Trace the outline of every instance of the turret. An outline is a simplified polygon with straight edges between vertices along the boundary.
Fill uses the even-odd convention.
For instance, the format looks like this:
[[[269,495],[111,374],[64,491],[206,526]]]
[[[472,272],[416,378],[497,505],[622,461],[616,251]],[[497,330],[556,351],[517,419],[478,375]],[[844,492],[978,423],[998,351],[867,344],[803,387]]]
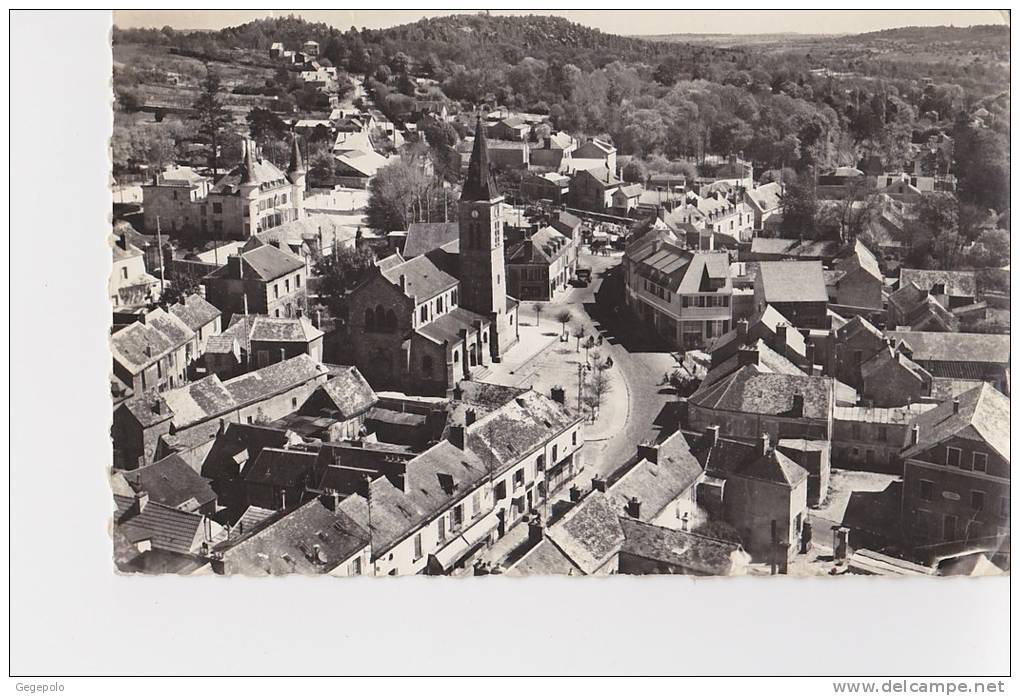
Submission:
[[[241,176],[239,188],[239,193],[242,200],[242,205],[248,208],[248,216],[245,220],[245,231],[244,235],[246,238],[258,231],[258,195],[259,187],[254,160],[254,143],[247,140],[242,142],[243,154],[243,160],[241,168]]]

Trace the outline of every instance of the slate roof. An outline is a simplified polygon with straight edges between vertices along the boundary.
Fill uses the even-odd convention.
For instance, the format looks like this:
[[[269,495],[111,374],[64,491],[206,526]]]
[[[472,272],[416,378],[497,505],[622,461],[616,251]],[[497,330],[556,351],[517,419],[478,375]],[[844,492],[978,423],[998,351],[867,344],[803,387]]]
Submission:
[[[171,340],[153,327],[141,323],[135,322],[118,331],[111,336],[110,341],[111,351],[114,359],[122,365],[132,374],[137,374],[177,347]]]
[[[728,475],[780,484],[792,488],[797,486],[808,478],[808,472],[784,454],[775,449],[771,448],[764,456],[754,456],[743,460],[730,470]]]
[[[582,575],[582,570],[569,559],[559,547],[548,539],[543,539],[516,562],[508,568],[505,574],[509,576],[557,575]]]
[[[987,383],[960,395],[958,413],[953,413],[954,405],[952,401],[944,402],[937,407],[919,416],[914,422],[918,429],[919,442],[902,453],[903,458],[913,457],[953,437],[984,441],[1009,463],[1010,456],[1010,399]]]
[[[269,244],[262,245],[241,253],[241,272],[240,277],[235,277],[230,263],[218,268],[205,277],[214,279],[219,278],[260,280],[266,283],[305,267],[304,261],[293,254],[275,247]]]
[[[290,246],[299,246],[304,243],[309,243],[317,245],[321,238],[328,247],[334,238],[341,244],[354,238],[355,232],[337,222],[331,215],[319,213],[284,223],[276,227],[257,233],[255,237],[268,245],[279,244],[286,244]]]
[[[546,538],[553,542],[584,574],[591,574],[619,553],[624,541],[624,535],[618,513],[606,495],[598,491],[593,491],[571,509],[562,519],[547,530]]]
[[[580,175],[585,174],[589,175],[601,185],[603,189],[613,188],[622,184],[622,180],[617,177],[615,173],[611,171],[605,166],[601,166],[590,169],[582,170],[575,174]]]
[[[990,363],[1008,365],[1010,361],[1010,339],[1008,335],[906,331],[887,331],[887,336],[906,343],[912,353],[912,359],[919,362],[931,361],[936,362]]]
[[[694,533],[654,525],[622,516],[620,522],[625,538],[620,552],[684,569],[700,575],[721,576],[732,575],[739,571],[740,565],[749,561],[738,544],[702,536]]]
[[[269,397],[309,381],[327,372],[326,368],[304,353],[293,358],[273,364],[250,373],[236,377],[222,384],[239,405],[249,404]]]
[[[551,222],[551,226],[566,235],[571,234],[582,224],[582,220],[578,217],[566,211],[563,211],[558,214],[558,218]]]
[[[289,488],[301,485],[310,480],[318,457],[317,453],[288,449],[267,447],[262,450],[243,472],[244,480],[248,483],[269,484],[275,487]]]
[[[932,375],[926,370],[915,362],[894,348],[889,346],[878,352],[866,360],[861,366],[861,376],[866,379],[875,373],[884,369],[891,363],[895,363],[912,374],[919,380],[925,383],[931,383]]]
[[[318,388],[335,406],[342,420],[346,420],[354,417],[368,410],[377,402],[378,398],[367,381],[356,367],[350,366],[343,369],[331,372],[331,378]]]
[[[150,501],[181,509],[187,505],[193,510],[216,500],[216,494],[206,480],[193,470],[189,464],[176,453],[150,464],[131,471],[123,471],[123,476],[136,493],[147,492]]]
[[[402,253],[403,257],[407,259],[422,255],[439,248],[445,244],[459,239],[459,222],[439,222],[431,223],[415,222],[408,226],[406,239]]]
[[[506,252],[506,261],[510,264],[552,264],[555,260],[564,255],[569,247],[570,240],[552,227],[544,227],[534,233],[530,239],[523,240],[508,248]]]
[[[623,513],[631,499],[635,497],[641,502],[640,519],[647,521],[655,519],[666,507],[694,485],[704,471],[693,454],[682,433],[678,431],[657,445],[658,450],[656,462],[642,458],[634,466],[608,488],[607,495],[620,515]]]
[[[180,319],[158,307],[145,314],[145,323],[161,333],[168,339],[175,348],[182,346],[194,338],[194,332]]]
[[[880,281],[884,281],[878,261],[872,252],[860,240],[856,240],[843,252],[844,256],[836,260],[836,267],[844,273],[850,273],[855,267],[859,267],[871,276]]]
[[[419,302],[423,302],[458,285],[458,280],[443,270],[428,255],[422,255],[388,267],[378,266],[384,278],[399,288],[400,277],[404,275],[405,281],[404,294],[409,298],[413,297]]]
[[[714,384],[700,387],[690,398],[690,403],[704,408],[765,415],[787,415],[792,411],[794,396],[799,392],[804,398],[803,418],[826,420],[829,415],[833,387],[830,379],[825,377],[764,373],[754,366],[746,366]]]
[[[249,341],[308,343],[322,337],[325,333],[315,327],[307,317],[293,318],[278,318],[259,315],[252,320],[249,335]]]
[[[472,152],[469,161],[467,175],[462,190],[461,201],[490,201],[500,196],[493,174],[489,158],[485,132],[481,119],[477,120]]]
[[[757,207],[762,213],[777,210],[782,207],[782,185],[778,182],[770,182],[746,191],[747,196],[755,207]]]
[[[198,294],[191,294],[181,302],[174,303],[168,307],[170,313],[195,332],[221,317],[221,311]]]
[[[702,381],[702,385],[710,385],[724,378],[740,368],[740,350],[745,349],[754,350],[757,354],[757,366],[761,372],[794,375],[805,375],[804,371],[784,356],[772,349],[763,339],[759,339],[756,343],[738,348],[738,352],[709,370]]]
[[[974,271],[955,271],[910,269],[902,268],[900,272],[900,287],[912,282],[923,291],[930,291],[934,285],[941,284],[945,285],[946,294],[952,296],[976,297],[976,275]]]
[[[163,396],[173,413],[173,423],[179,429],[233,410],[239,407],[236,399],[216,375],[211,375],[202,379],[179,388],[165,392]]]
[[[328,573],[366,547],[369,539],[367,528],[368,522],[363,499],[355,495],[342,500],[335,510],[330,509],[318,499],[311,500],[224,552],[223,560],[231,572],[255,575],[259,574],[280,575],[293,573],[314,574]]]
[[[755,237],[752,241],[751,251],[752,257],[757,255],[776,256],[782,256],[806,259],[816,259],[833,258],[838,254],[840,247],[839,242],[833,241],[807,241],[796,239],[791,239]]]
[[[773,337],[780,325],[787,325],[786,338],[787,346],[796,354],[806,356],[806,344],[802,334],[791,326],[789,320],[772,306],[766,306],[760,315],[748,324],[748,337],[760,329],[767,329]],[[738,330],[734,328],[719,337],[713,345],[711,351],[713,355],[718,351],[729,348],[733,348],[733,344],[738,340]]]
[[[196,541],[203,523],[203,516],[194,513],[182,511],[156,502],[148,502],[138,514],[123,520],[117,527],[132,545],[149,539],[153,548],[185,554],[193,552],[199,545],[201,541]]]
[[[481,322],[484,326],[490,322],[487,318],[460,307],[454,307],[453,309],[437,317],[430,322],[419,327],[416,332],[439,343],[446,341],[451,344],[461,341],[460,329],[475,331],[475,322]]]
[[[135,398],[122,404],[119,408],[126,408],[144,429],[173,417],[173,412],[161,395],[154,391],[150,391],[141,394]]]
[[[284,172],[267,159],[256,157],[250,158],[251,170],[254,175],[251,181],[258,184],[264,189],[274,188],[291,185]],[[220,178],[211,189],[210,193],[216,195],[238,195],[240,191],[240,186],[246,175],[245,171],[246,163],[242,163]]]
[[[757,281],[761,283],[766,302],[828,302],[828,297],[821,263],[817,261],[771,261],[759,263]]]
[[[143,255],[142,250],[133,245],[124,238],[124,242],[126,249],[121,247],[120,239],[112,235],[108,240],[112,250],[112,259],[114,263],[121,261],[125,261]]]

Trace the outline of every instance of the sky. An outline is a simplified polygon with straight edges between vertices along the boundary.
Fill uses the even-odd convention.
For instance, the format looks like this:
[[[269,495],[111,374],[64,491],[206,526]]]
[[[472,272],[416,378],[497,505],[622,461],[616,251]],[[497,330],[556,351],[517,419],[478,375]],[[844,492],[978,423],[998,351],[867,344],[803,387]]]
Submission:
[[[688,33],[703,34],[753,34],[776,33],[831,34],[860,33],[904,26],[937,26],[942,25],[967,26],[979,24],[1009,24],[1008,12],[996,10],[712,10],[651,10],[629,11],[566,10],[550,11],[536,10],[504,11],[494,10],[494,14],[531,14],[558,15],[587,26],[611,33],[631,35],[646,35]],[[458,11],[390,10],[255,10],[233,11],[114,10],[114,23],[121,28],[170,26],[177,29],[216,29],[241,24],[256,18],[277,15],[297,14],[310,21],[322,22],[344,29],[354,26],[376,29],[413,22],[421,18],[454,14]]]

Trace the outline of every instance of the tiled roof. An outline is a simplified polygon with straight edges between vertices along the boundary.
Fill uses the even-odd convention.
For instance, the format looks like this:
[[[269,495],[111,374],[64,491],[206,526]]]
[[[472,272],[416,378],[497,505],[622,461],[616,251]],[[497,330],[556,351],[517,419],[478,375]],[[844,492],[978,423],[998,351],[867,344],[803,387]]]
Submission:
[[[193,331],[197,331],[220,317],[222,312],[199,295],[193,294],[184,298],[183,302],[174,303],[168,307],[171,314],[179,319]]]
[[[222,384],[239,405],[249,404],[269,397],[309,381],[326,373],[326,368],[304,353],[293,358],[270,365],[254,372],[239,376],[227,381]]]
[[[603,188],[613,188],[623,183],[614,173],[604,166],[600,166],[582,171],[600,183]],[[577,176],[583,173],[578,171]]]
[[[556,545],[546,538],[536,545],[505,571],[507,576],[557,575],[582,575],[580,568],[573,563]]]
[[[332,401],[340,415],[341,419],[349,419],[368,410],[377,402],[378,398],[367,381],[356,367],[351,366],[331,373],[331,378],[318,388]]]
[[[408,226],[406,239],[402,253],[404,258],[410,258],[428,253],[448,243],[459,239],[459,222],[442,222],[428,223],[416,222]]]
[[[244,469],[244,480],[249,483],[264,483],[280,487],[295,487],[310,482],[317,458],[317,453],[296,450],[277,448],[263,448],[254,461]]]
[[[280,575],[294,573],[313,574],[328,573],[368,545],[368,519],[364,514],[364,500],[357,495],[344,499],[333,511],[318,499],[312,500],[286,515],[224,552],[223,560],[230,572],[255,575],[259,574]]]
[[[701,466],[691,451],[682,433],[678,431],[657,445],[657,454],[655,462],[644,458],[608,488],[607,495],[619,513],[623,514],[632,498],[637,498],[641,504],[640,510],[641,520],[654,520],[668,505],[679,497],[697,481],[703,471]]]
[[[135,322],[113,334],[110,339],[111,351],[114,358],[132,374],[138,374],[146,367],[151,365],[177,347],[172,341],[153,327]]]
[[[787,346],[796,354],[806,356],[806,344],[802,334],[789,325],[789,321],[777,310],[771,306],[766,306],[760,315],[748,323],[748,336],[756,335],[760,332],[766,332],[771,337],[775,336],[779,326],[787,324],[786,337]],[[713,355],[717,352],[737,348],[733,345],[738,339],[738,330],[734,328],[719,337],[713,345],[711,351]]]
[[[799,393],[804,397],[803,418],[822,420],[829,418],[833,384],[829,378],[823,377],[765,373],[755,366],[745,366],[727,377],[711,385],[701,387],[690,399],[690,403],[704,408],[765,415],[787,415],[792,412],[794,396]]]
[[[910,283],[916,284],[922,291],[930,291],[935,284],[944,284],[946,294],[953,296],[976,297],[976,275],[974,271],[955,271],[910,269],[902,268],[900,272],[900,286]]]
[[[456,307],[417,329],[417,333],[427,337],[439,343],[446,341],[452,344],[461,340],[460,333],[461,328],[474,331],[476,322],[480,322],[484,325],[488,324],[488,319],[461,307]]]
[[[1010,361],[1010,339],[1008,335],[906,331],[887,331],[888,336],[907,344],[912,353],[912,359],[919,362],[931,361],[938,362],[990,363],[1008,365]]]
[[[153,548],[180,553],[192,553],[201,543],[198,538],[204,516],[183,511],[154,502],[148,502],[140,513],[125,519],[120,523],[118,528],[132,545],[144,541],[149,540]]]
[[[259,315],[250,322],[249,341],[276,342],[287,342],[308,343],[321,337],[325,334],[313,325],[307,317],[293,318],[278,318]]]
[[[544,227],[533,234],[531,238],[523,240],[508,248],[506,252],[506,259],[508,264],[540,264],[549,265],[565,253],[570,243],[569,239],[551,227]]]
[[[254,157],[251,163],[254,176],[253,182],[267,188],[290,186],[290,183],[283,172],[267,159]],[[242,163],[219,179],[209,193],[216,195],[234,195],[239,194],[246,164]]]
[[[145,314],[145,323],[158,331],[168,338],[172,345],[176,348],[184,345],[194,338],[194,332],[180,319],[158,307]]]
[[[804,371],[784,356],[773,350],[764,340],[760,339],[752,345],[742,347],[732,356],[709,370],[702,381],[703,385],[711,385],[741,368],[739,350],[748,349],[756,352],[757,366],[761,372],[794,375],[805,375]]]
[[[566,556],[586,574],[592,574],[619,552],[624,540],[624,535],[618,514],[606,495],[598,491],[593,491],[571,509],[560,521],[549,528],[546,537],[557,545]]]
[[[932,378],[931,374],[915,362],[894,348],[888,346],[866,360],[860,367],[862,377],[867,379],[875,373],[885,369],[890,363],[894,363],[911,373],[919,380],[925,383],[930,383]]]
[[[757,282],[761,282],[766,302],[828,302],[828,297],[821,263],[817,261],[773,261],[759,263]]]
[[[256,234],[257,238],[268,245],[283,243],[292,246],[298,246],[304,243],[309,242],[317,245],[320,239],[328,246],[334,238],[341,244],[354,238],[355,232],[337,222],[332,216],[325,214],[314,214],[306,217],[284,223],[278,226]]]
[[[749,561],[738,544],[711,538],[689,532],[657,526],[621,516],[620,522],[625,538],[621,552],[642,558],[680,567],[700,575],[725,576],[738,572],[741,566]]]
[[[216,494],[205,479],[196,473],[179,455],[173,454],[151,464],[129,471],[123,472],[124,477],[136,492],[147,492],[150,501],[176,508],[181,508],[193,501],[194,510],[216,500]]]
[[[216,375],[209,376],[180,388],[166,392],[163,396],[174,415],[174,425],[178,428],[183,428],[195,423],[226,413],[237,408],[238,404],[230,392]]]
[[[793,488],[808,478],[808,472],[784,454],[774,449],[770,449],[764,456],[755,456],[745,459],[730,470],[729,475],[781,484]]]
[[[554,402],[551,398],[537,392],[529,390],[504,405],[477,419],[467,430],[466,441],[469,448],[476,452],[493,471],[499,471],[516,462],[580,420],[567,406]]]
[[[293,254],[264,243],[262,245],[241,253],[241,273],[240,278],[235,277],[231,264],[224,265],[209,274],[207,278],[253,279],[268,282],[305,267],[304,261]]]
[[[126,249],[121,247],[119,238],[112,236],[108,239],[112,250],[112,257],[114,263],[131,259],[137,257],[142,256],[143,252],[138,248],[125,240]]]
[[[777,210],[782,206],[782,185],[778,182],[770,182],[746,191],[747,196],[760,211],[765,212]]]
[[[148,428],[155,424],[169,419],[173,416],[173,412],[161,395],[154,391],[150,391],[139,395],[135,398],[121,405],[120,408],[126,408],[134,417],[143,428]]]
[[[457,279],[448,273],[440,269],[429,256],[422,255],[387,268],[379,266],[383,276],[390,282],[399,288],[401,275],[404,277],[404,294],[408,297],[415,297],[419,303],[425,301],[445,291],[458,285]]]
[[[960,395],[957,413],[953,401],[944,402],[937,407],[919,416],[914,422],[918,429],[918,444],[911,447],[902,454],[904,458],[914,456],[954,436],[969,439],[982,439],[1008,462],[1010,457],[1010,399],[987,383]]]

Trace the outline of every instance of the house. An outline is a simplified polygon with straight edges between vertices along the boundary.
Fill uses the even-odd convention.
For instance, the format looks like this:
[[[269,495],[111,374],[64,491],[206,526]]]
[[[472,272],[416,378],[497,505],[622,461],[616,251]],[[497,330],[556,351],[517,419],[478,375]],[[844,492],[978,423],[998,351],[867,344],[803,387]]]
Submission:
[[[1008,396],[1010,389],[1010,337],[1005,335],[960,333],[942,333],[911,331],[888,331],[887,335],[897,341],[905,355],[925,369],[935,378],[974,380],[986,381]]]
[[[748,345],[755,346],[762,341],[773,352],[803,369],[815,362],[812,348],[801,333],[790,326],[788,320],[773,307],[769,305],[752,320],[742,319],[734,322],[731,330],[717,338],[710,347],[712,368],[734,359],[742,348]]]
[[[592,139],[575,148],[571,155],[570,168],[574,173],[590,169],[607,169],[613,172],[617,171],[617,150],[613,145],[599,139]]]
[[[748,261],[819,261],[827,265],[832,265],[842,249],[839,242],[831,240],[807,240],[755,237],[752,241]]]
[[[660,442],[639,445],[634,461],[622,467],[623,473],[607,487],[606,494],[619,515],[662,527],[683,528],[693,527],[697,518],[696,489],[703,475],[702,467],[692,452],[682,432],[676,431]]]
[[[178,227],[171,227],[170,234],[208,239],[247,239],[255,234],[303,217],[303,201],[307,174],[296,138],[292,142],[291,163],[285,173],[258,152],[254,143],[245,141],[242,163],[222,176],[211,188],[203,188],[203,184],[189,183],[186,196],[183,187],[173,186],[168,188],[180,189],[178,197],[169,201],[163,196],[163,204],[173,204],[172,219],[181,221]],[[163,186],[157,182],[150,189],[150,197],[162,194]]]
[[[882,408],[900,406],[919,401],[931,395],[933,380],[929,372],[912,360],[894,345],[889,345],[861,363],[862,397],[867,404]],[[890,344],[894,344],[894,339],[889,339]]]
[[[735,528],[740,537],[742,546],[755,562],[775,563],[781,570],[799,551],[808,514],[807,494],[809,473],[772,445],[769,435],[763,433],[749,442],[741,442],[720,438],[717,429],[707,430],[694,446],[694,450],[706,470],[706,499],[710,488],[721,492],[721,500],[715,504],[723,520]]]
[[[113,261],[113,265],[108,284],[108,295],[114,308],[126,307],[130,308],[143,307],[155,302],[160,296],[160,280],[147,272],[144,252],[128,242],[126,235],[122,234],[110,238]]]
[[[210,179],[198,173],[195,169],[185,166],[171,165],[154,176],[152,182],[142,185],[142,206],[144,230],[152,234],[158,231],[169,236],[175,236],[186,231],[200,230],[202,219],[201,204],[206,201],[212,186]]]
[[[316,362],[322,362],[324,332],[314,326],[307,317],[293,318],[281,318],[261,316],[249,317],[247,343],[247,353],[250,361],[257,369],[304,354]]]
[[[914,421],[921,414],[936,407],[936,403],[914,403],[904,406],[883,408],[856,406],[835,406],[833,414],[833,431],[831,445],[831,455],[838,468],[880,472],[900,475],[902,471],[902,463],[899,456]]]
[[[976,273],[972,271],[951,271],[908,269],[900,269],[899,287],[903,287],[911,283],[924,292],[932,296],[944,307],[949,310],[975,303],[977,299],[977,292]]]
[[[379,400],[376,394],[357,368],[350,366],[341,366],[331,371],[329,380],[319,386],[301,406],[297,413],[301,416],[329,420],[325,440],[330,441],[353,440],[359,437],[362,433],[369,415]]]
[[[753,366],[763,373],[771,373],[795,375],[804,375],[808,374],[796,364],[770,347],[762,338],[756,342],[743,344],[732,357],[711,367],[707,372],[702,380],[702,385],[707,386],[713,384],[745,366]]]
[[[456,220],[452,222],[417,222],[409,224],[404,245],[400,252],[401,256],[405,259],[410,259],[436,250],[459,239],[459,224]]]
[[[863,388],[862,367],[870,358],[888,348],[888,339],[879,329],[859,315],[850,319],[847,323],[835,330],[835,376],[841,381],[859,390]]]
[[[772,182],[755,186],[744,190],[744,202],[750,207],[753,218],[753,230],[760,233],[769,219],[782,214],[782,205],[783,185],[779,182]]]
[[[522,199],[527,202],[548,201],[555,205],[563,205],[569,197],[570,183],[570,177],[556,172],[549,172],[544,174],[528,173],[521,178],[520,190]]]
[[[113,445],[113,467],[120,470],[133,469],[140,466],[151,463],[155,460],[158,443],[161,436],[170,432],[173,413],[163,398],[154,390],[144,392],[137,397],[119,404],[113,411],[111,434]]]
[[[575,257],[578,252],[582,242],[582,235],[583,221],[578,217],[566,211],[560,211],[557,215],[556,219],[550,222],[550,226],[573,242],[574,247]]]
[[[301,51],[309,56],[319,56],[319,43],[313,40],[307,40],[302,44]]]
[[[855,239],[835,262],[831,298],[836,305],[880,311],[884,308],[883,293],[885,286],[884,279],[876,257],[861,241]]]
[[[194,335],[193,341],[187,349],[186,358],[188,364],[204,354],[209,338],[220,335],[222,312],[198,294],[192,294],[167,307],[170,313],[188,327]]]
[[[529,149],[529,167],[559,172],[569,171],[572,166],[572,155],[576,148],[576,142],[573,137],[564,132],[556,132],[542,138],[539,145],[532,145]]]
[[[1001,546],[1000,539],[1010,533],[1010,400],[986,383],[917,417],[913,424],[904,452],[902,522],[907,543],[917,557],[926,559],[951,552],[983,550],[989,545],[997,551]]]
[[[487,127],[486,132],[487,137],[493,140],[503,140],[523,142],[526,141],[531,130],[530,126],[521,119],[514,117],[504,118]]]
[[[150,389],[161,391],[177,387],[187,382],[189,362],[187,358],[194,334],[185,323],[158,307],[141,315],[140,320],[115,330],[109,341],[113,358],[113,371],[112,380],[115,396],[122,399],[136,397]]]
[[[370,182],[379,169],[390,163],[390,158],[371,150],[351,150],[335,155],[334,169],[332,179],[328,182],[318,182],[322,185],[340,186],[358,189],[367,190]]]
[[[702,176],[701,180],[707,182],[716,182],[725,183],[737,188],[750,189],[754,187],[754,169],[751,163],[742,159],[740,155],[730,153],[725,162],[717,166],[711,176]]]
[[[306,305],[306,286],[308,273],[305,261],[289,252],[257,240],[253,240],[238,253],[227,257],[227,263],[202,279],[206,299],[229,317],[235,314],[263,314],[272,317],[298,317],[302,315]]]
[[[291,449],[267,447],[261,450],[255,458],[244,468],[243,475],[245,490],[245,498],[248,504],[271,510],[280,510],[302,502],[305,492],[317,483],[316,471],[317,453]]]
[[[366,501],[361,496],[353,495],[338,501],[331,496],[312,499],[288,513],[263,525],[251,534],[245,534],[242,540],[217,547],[222,556],[222,573],[247,575],[324,574],[341,577],[358,576],[370,571],[369,527]],[[245,525],[239,522],[238,526],[243,530]]]
[[[807,504],[814,509],[825,503],[828,493],[831,468],[831,445],[829,441],[823,440],[791,439],[781,439],[776,445],[776,449],[807,472]]]
[[[834,389],[833,380],[827,377],[763,372],[757,365],[746,365],[730,375],[710,385],[703,385],[688,399],[688,423],[690,428],[699,432],[712,425],[719,425],[723,435],[734,439],[753,440],[763,433],[768,433],[774,441],[785,438],[828,440],[831,436]]]
[[[653,231],[625,249],[623,264],[627,306],[661,336],[677,347],[692,348],[703,347],[730,330],[732,318],[731,299],[733,292],[728,255],[723,252],[692,252],[680,246],[672,235],[664,231]]]
[[[624,534],[624,541],[619,553],[619,573],[626,575],[647,575],[654,574],[708,576],[743,576],[751,559],[739,544],[712,538],[682,530],[660,526],[621,516],[620,524]]]
[[[959,330],[960,321],[956,315],[943,304],[947,298],[940,301],[912,281],[907,283],[888,295],[886,315],[886,326],[890,328],[917,331],[955,332]]]
[[[519,300],[552,300],[558,291],[565,289],[576,269],[576,251],[573,241],[552,227],[543,227],[530,237],[508,247],[506,251],[506,264],[508,292]]]
[[[614,206],[613,195],[624,184],[611,169],[602,166],[589,169],[576,169],[571,179],[568,196],[568,202],[571,207],[596,212],[604,212]]]
[[[332,253],[336,249],[355,249],[356,234],[350,225],[344,225],[336,216],[306,209],[308,214],[304,217],[278,226],[255,235],[259,241],[291,253],[303,259],[310,268],[315,257]]]
[[[755,307],[760,314],[768,304],[772,306],[798,328],[815,329],[827,329],[827,313],[828,297],[821,263],[817,261],[772,261],[760,263],[755,281],[754,291]]]
[[[120,517],[114,531],[120,534],[123,542],[130,545],[137,552],[162,552],[185,555],[194,555],[205,549],[209,549],[222,538],[224,531],[220,525],[204,515],[149,501],[144,494],[135,501],[132,508]]]

